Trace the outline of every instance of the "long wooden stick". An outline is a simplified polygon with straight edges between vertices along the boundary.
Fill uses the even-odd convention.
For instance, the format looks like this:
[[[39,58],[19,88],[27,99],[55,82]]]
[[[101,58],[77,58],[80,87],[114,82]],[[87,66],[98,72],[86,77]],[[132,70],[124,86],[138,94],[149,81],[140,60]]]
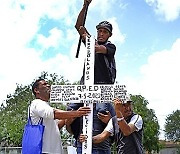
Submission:
[[[81,44],[82,40],[82,37],[80,35],[79,40],[76,54],[76,58],[78,58]],[[83,25],[82,26],[86,25],[85,24],[87,14],[89,3],[88,1],[85,9],[84,18]]]

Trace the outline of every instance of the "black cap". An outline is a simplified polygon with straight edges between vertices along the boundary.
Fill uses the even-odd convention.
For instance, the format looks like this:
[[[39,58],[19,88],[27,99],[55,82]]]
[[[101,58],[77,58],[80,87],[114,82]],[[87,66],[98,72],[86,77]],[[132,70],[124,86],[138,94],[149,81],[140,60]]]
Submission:
[[[97,31],[99,28],[103,28],[107,29],[112,35],[112,25],[107,21],[103,21],[99,23],[96,27]]]

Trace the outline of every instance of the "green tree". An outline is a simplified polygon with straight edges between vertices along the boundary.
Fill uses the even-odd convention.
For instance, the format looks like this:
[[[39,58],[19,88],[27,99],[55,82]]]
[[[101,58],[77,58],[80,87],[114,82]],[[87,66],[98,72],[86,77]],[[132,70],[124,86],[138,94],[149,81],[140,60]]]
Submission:
[[[16,90],[15,90],[14,94],[10,95],[8,95],[6,101],[0,107],[0,146],[21,146],[21,142],[23,131],[24,125],[26,124],[27,120],[27,112],[28,106],[30,103],[34,98],[31,88],[32,84],[25,86],[17,84]],[[41,78],[45,79],[51,84],[69,84],[69,82],[62,77],[63,76],[59,77],[55,74],[50,74],[50,75],[46,72],[42,72],[39,78]],[[52,106],[55,106],[59,108],[66,108],[61,104],[56,104]]]
[[[8,95],[5,103],[6,104],[1,106],[0,117],[0,124],[1,142],[1,146],[12,146],[16,145],[19,146],[20,144],[19,140],[22,136],[23,127],[27,119],[27,107],[29,103],[30,100],[32,100],[32,96],[33,97],[31,93],[30,86],[27,86],[17,85],[17,87],[14,94],[12,95]]]
[[[158,120],[155,114],[154,110],[150,109],[147,108],[148,102],[145,98],[140,95],[131,95],[131,99],[133,100],[134,104],[134,111],[140,115],[142,116],[144,124],[143,125],[144,128],[143,142],[144,149],[149,153],[153,152],[151,151],[157,151],[157,153],[160,149],[159,138],[159,127]]]
[[[170,113],[166,118],[165,127],[165,137],[169,140],[171,140],[175,142],[180,142],[180,110],[175,110],[177,111],[173,111],[171,115]]]

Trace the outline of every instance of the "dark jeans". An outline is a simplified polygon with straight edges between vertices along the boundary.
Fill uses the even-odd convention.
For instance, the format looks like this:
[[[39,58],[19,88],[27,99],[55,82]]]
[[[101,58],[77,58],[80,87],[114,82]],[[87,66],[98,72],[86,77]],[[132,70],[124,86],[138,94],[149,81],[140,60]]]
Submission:
[[[92,149],[92,154],[111,154],[111,153],[110,149],[106,150],[96,149]],[[82,149],[83,148],[79,147],[76,149],[77,153],[78,154],[82,154]]]

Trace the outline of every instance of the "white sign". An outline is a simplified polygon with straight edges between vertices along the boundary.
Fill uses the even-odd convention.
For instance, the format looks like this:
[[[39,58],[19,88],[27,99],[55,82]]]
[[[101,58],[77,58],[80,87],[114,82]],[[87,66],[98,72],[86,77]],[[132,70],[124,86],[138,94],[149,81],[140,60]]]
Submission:
[[[126,87],[125,85],[88,85],[90,86],[84,85],[52,85],[51,88],[50,102],[55,103],[69,102],[78,103],[94,103],[94,102],[98,103],[102,103],[105,101],[111,101],[115,98],[118,98],[124,101],[127,92]]]

